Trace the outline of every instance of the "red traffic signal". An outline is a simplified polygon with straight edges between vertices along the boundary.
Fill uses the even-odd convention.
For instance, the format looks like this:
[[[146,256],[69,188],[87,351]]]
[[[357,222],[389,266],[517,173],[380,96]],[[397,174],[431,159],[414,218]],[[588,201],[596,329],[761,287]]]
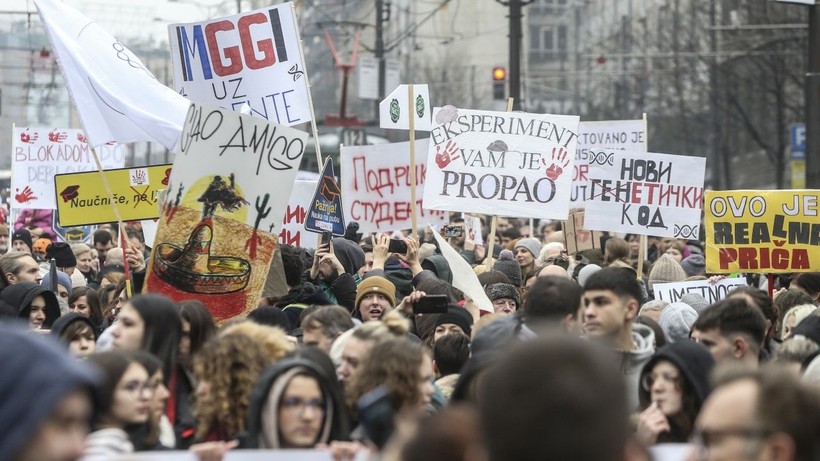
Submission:
[[[501,81],[506,80],[507,74],[507,70],[503,67],[494,67],[492,73],[492,77],[494,81]]]

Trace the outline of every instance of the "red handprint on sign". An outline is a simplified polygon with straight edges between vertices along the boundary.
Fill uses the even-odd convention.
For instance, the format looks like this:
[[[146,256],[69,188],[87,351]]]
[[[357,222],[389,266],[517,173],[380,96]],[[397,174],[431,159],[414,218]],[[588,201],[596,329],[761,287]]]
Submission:
[[[48,137],[49,141],[61,143],[67,139],[67,133],[58,131],[56,130],[52,130],[54,131],[49,132]]]
[[[442,150],[440,145],[436,145],[436,154],[435,159],[436,163],[440,169],[447,167],[452,161],[456,160],[461,157],[456,154],[458,149],[456,144],[452,141],[448,141],[444,149]]]
[[[21,193],[17,188],[16,190],[18,193],[15,194],[15,200],[19,203],[27,203],[36,199],[37,198],[29,186],[26,186]]]
[[[21,133],[20,136],[22,142],[25,143],[33,144],[38,138],[38,133],[35,132],[31,134],[28,133],[28,129],[27,131]]]
[[[552,162],[545,172],[546,176],[554,182],[563,173],[563,169],[567,167],[570,161],[565,148],[552,148]],[[542,157],[541,161],[542,165],[546,166],[548,161]],[[558,165],[562,164],[562,166]]]
[[[78,132],[77,134],[77,138],[79,142],[86,143],[87,141],[87,139],[83,132]]]

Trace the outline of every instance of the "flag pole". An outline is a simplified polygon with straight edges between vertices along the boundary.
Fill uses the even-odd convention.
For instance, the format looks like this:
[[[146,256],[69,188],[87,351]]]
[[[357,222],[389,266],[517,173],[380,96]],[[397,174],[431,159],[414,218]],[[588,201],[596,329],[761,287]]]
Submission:
[[[644,261],[647,256],[647,250],[648,242],[647,235],[640,235],[639,248],[637,267],[637,277],[639,280],[643,279],[643,271]],[[644,145],[645,143],[644,151],[648,152],[648,134],[647,115],[644,111],[642,117],[644,124]]]
[[[495,242],[496,229],[497,225],[497,216],[492,214],[490,233],[488,238],[487,247],[487,255],[485,259],[485,265],[493,260],[493,254]],[[507,112],[513,112],[514,98],[508,98],[507,108]],[[532,228],[531,231],[532,234]]]
[[[311,126],[315,149],[317,165],[317,168],[320,173],[323,166],[322,156],[318,136],[318,131],[316,118],[307,68],[303,49],[303,41],[300,34],[299,45],[298,47],[301,61],[305,66],[304,71],[304,76],[307,89],[308,100],[311,117]],[[298,25],[295,9],[295,7],[291,7],[291,12],[293,17],[294,23]]]
[[[413,108],[414,85],[412,83],[408,85],[408,104],[409,126],[410,158],[411,201],[411,217],[412,227],[411,236],[417,239],[418,229],[417,217],[416,186],[416,172],[415,149],[415,114]]]

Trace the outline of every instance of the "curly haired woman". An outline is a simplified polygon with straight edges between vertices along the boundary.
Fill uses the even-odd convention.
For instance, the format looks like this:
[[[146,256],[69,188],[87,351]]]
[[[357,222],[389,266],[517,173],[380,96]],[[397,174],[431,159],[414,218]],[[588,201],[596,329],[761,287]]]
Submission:
[[[198,381],[196,392],[195,412],[199,420],[197,438],[201,441],[226,441],[235,439],[245,431],[251,392],[262,371],[270,362],[268,355],[262,345],[247,336],[239,334],[217,336],[208,341],[195,357],[193,369]]]

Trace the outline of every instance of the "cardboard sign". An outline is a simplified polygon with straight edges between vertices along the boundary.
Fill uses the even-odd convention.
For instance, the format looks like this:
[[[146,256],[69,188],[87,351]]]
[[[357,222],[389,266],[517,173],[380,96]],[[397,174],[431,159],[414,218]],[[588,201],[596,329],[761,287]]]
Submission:
[[[343,146],[340,151],[341,173],[341,183],[346,205],[345,214],[349,220],[359,222],[359,232],[384,232],[412,228],[411,211],[412,204],[411,197],[410,142],[366,146]],[[432,224],[436,226],[447,223],[448,212],[425,209],[423,200],[417,200],[416,211],[420,224]],[[416,181],[417,197],[423,197],[427,171],[426,155],[416,156]],[[416,152],[426,152],[429,140],[416,140]]]
[[[343,236],[345,232],[345,221],[343,213],[342,192],[335,178],[332,159],[328,156],[323,169],[322,176],[319,180],[306,214],[304,229],[318,233],[329,232],[337,236]]]
[[[611,121],[580,121],[579,131],[572,182],[572,190],[570,196],[570,207],[584,207],[586,202],[590,198],[588,181],[589,161],[593,150],[608,149],[635,152],[646,152],[646,120],[615,120]]]
[[[425,208],[441,210],[454,210],[495,215],[555,219],[567,219],[569,197],[578,131],[579,117],[513,112],[493,112],[458,109],[452,106],[434,109],[434,122],[428,150],[428,167],[424,195]]]
[[[289,126],[311,121],[307,82],[293,6],[288,2],[231,16],[186,24],[173,24],[169,26],[169,40],[174,71],[174,88],[192,101],[238,111],[243,105],[253,115],[277,124]]]
[[[591,150],[589,161],[590,196],[586,206],[585,228],[589,229],[688,239],[699,239],[699,233],[705,171],[705,158],[652,153],[640,153],[610,150]]]
[[[738,190],[734,191],[707,191],[705,197],[706,273],[779,273],[820,271],[820,226],[818,190],[785,190],[779,191]]]
[[[146,167],[129,168],[110,170],[104,172],[113,195],[113,202],[106,189],[98,171],[55,175],[54,180],[54,190],[57,197],[57,206],[60,226],[67,227],[113,222],[117,221],[113,204],[117,205],[120,215],[124,221],[150,219],[159,217],[158,202],[158,191],[168,188],[171,164]]]
[[[570,210],[569,216],[565,224],[565,246],[569,255],[573,255],[585,250],[594,249],[600,249],[600,239],[603,234],[601,231],[592,231],[584,229],[584,224],[585,210]]]
[[[318,181],[314,180],[310,181],[303,181],[297,180],[294,184],[282,222],[281,230],[278,235],[280,244],[285,244],[308,249],[316,248],[317,239],[315,235],[306,232],[304,225],[307,212],[307,209],[310,205],[313,194],[317,187]]]
[[[269,232],[272,226],[281,222],[304,149],[307,134],[291,128],[271,124],[259,118],[243,115],[223,109],[200,106],[195,104],[188,113],[181,140],[181,151],[176,155],[164,208],[160,219],[146,281],[146,291],[164,294],[174,300],[195,299],[202,301],[218,321],[245,314],[258,305],[277,242],[277,237]]]
[[[379,104],[380,128],[409,130],[410,116],[414,117],[414,129],[420,131],[431,131],[432,109],[429,97],[428,85],[413,85],[413,105],[408,107],[409,85],[400,85]]]
[[[700,281],[681,282],[671,283],[657,283],[653,284],[654,298],[657,300],[662,300],[672,303],[679,301],[684,294],[691,293],[695,293],[702,296],[711,304],[724,299],[733,290],[738,287],[747,286],[747,282],[745,278],[730,278],[723,279],[713,284],[706,280]]]
[[[54,129],[15,127],[13,135],[12,178],[10,203],[12,209],[57,209],[57,203],[54,186],[54,175],[97,170],[91,148],[83,132],[76,129]],[[122,148],[116,144],[98,146],[97,154],[104,169],[122,168],[124,163]]]

